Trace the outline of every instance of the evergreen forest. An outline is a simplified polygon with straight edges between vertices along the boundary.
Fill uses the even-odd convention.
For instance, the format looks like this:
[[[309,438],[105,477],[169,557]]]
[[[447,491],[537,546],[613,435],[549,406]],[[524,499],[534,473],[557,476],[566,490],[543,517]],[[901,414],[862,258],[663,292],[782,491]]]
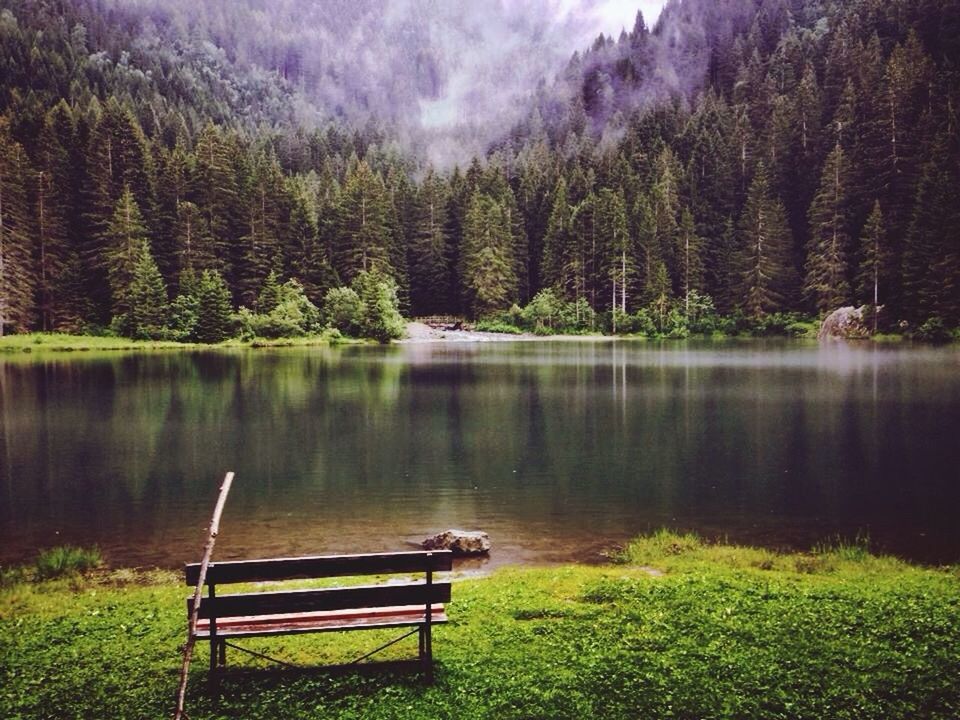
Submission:
[[[346,333],[388,339],[403,333],[400,316],[457,315],[496,325],[535,325],[537,330],[660,334],[777,329],[850,305],[880,307],[880,324],[887,330],[928,333],[960,327],[960,0],[670,0],[652,27],[639,12],[633,26],[616,37],[602,35],[534,89],[520,119],[503,126],[481,154],[438,163],[419,151],[429,138],[409,141],[393,117],[359,116],[360,90],[335,106],[306,71],[302,41],[274,39],[252,49],[212,19],[184,21],[185,3],[115,3],[108,0],[0,0],[0,333],[43,331],[102,333],[215,342],[236,334],[275,336],[309,333],[331,324]]]

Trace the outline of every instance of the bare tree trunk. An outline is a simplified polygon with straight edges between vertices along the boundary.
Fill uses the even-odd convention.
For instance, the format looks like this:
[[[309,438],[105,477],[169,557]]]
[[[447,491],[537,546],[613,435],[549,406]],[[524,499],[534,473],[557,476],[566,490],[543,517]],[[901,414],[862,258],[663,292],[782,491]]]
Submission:
[[[616,275],[614,271],[612,281],[612,295],[611,316],[613,333],[616,334],[616,321],[617,305],[616,301],[617,297],[617,284]]]
[[[193,598],[193,607],[188,627],[188,637],[184,649],[184,654],[178,690],[176,708],[172,719],[181,720],[185,715],[184,706],[189,667],[196,639],[196,631],[203,586],[206,578],[209,562],[219,530],[219,522],[234,476],[234,472],[227,472],[220,488],[217,502],[214,510],[209,528],[207,541],[201,563],[199,575]]]

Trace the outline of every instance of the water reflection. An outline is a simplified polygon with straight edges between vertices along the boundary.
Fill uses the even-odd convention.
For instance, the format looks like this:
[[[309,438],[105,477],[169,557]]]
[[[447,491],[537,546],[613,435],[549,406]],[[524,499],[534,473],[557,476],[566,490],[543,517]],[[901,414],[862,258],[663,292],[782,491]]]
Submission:
[[[960,496],[956,481],[960,452],[954,438],[960,415],[960,377],[957,351],[797,344],[556,342],[228,351],[0,361],[0,560],[23,559],[36,547],[64,542],[99,543],[115,562],[176,564],[197,555],[217,484],[227,468],[239,472],[217,550],[221,557],[285,553],[397,549],[445,526],[482,527],[493,535],[496,562],[583,558],[610,543],[661,525],[697,528],[709,534],[782,545],[807,545],[829,533],[865,530],[883,547],[924,560],[960,559],[960,535],[951,516]]]

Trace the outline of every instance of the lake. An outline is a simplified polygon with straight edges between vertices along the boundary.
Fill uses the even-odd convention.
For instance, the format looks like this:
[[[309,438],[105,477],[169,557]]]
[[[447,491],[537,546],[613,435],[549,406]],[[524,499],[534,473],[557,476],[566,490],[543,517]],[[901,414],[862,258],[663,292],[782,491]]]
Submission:
[[[954,348],[830,344],[793,341],[663,342],[574,340],[99,354],[35,354],[0,358],[0,562],[27,561],[42,547],[60,544],[98,544],[111,564],[171,566],[199,559],[219,483],[227,469],[238,473],[225,511],[215,558],[407,549],[427,535],[452,527],[487,530],[495,547],[487,565],[599,559],[603,551],[635,535],[664,526],[771,547],[807,549],[827,537],[868,535],[874,548],[924,562],[960,562],[960,353]]]

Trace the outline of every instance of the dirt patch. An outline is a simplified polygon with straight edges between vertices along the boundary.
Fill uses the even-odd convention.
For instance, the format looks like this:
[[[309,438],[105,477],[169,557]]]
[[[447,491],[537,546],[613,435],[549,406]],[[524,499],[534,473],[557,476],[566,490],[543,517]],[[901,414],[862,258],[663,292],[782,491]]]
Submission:
[[[407,325],[407,334],[399,343],[444,342],[486,342],[509,341],[528,339],[541,339],[531,334],[513,334],[458,330],[444,330],[433,328],[424,323],[410,321]]]

